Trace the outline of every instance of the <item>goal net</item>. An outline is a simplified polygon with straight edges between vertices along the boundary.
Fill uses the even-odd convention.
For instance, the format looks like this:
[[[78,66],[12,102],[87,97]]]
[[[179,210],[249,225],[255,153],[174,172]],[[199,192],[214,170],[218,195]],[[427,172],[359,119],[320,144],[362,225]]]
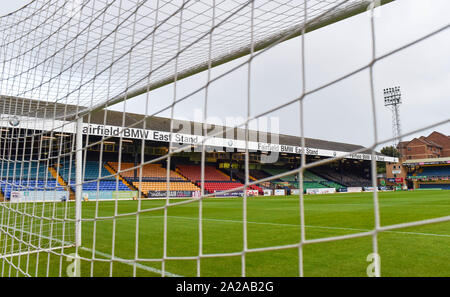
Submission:
[[[2,120],[2,131],[1,144],[2,150],[1,165],[1,196],[0,241],[2,265],[2,276],[13,275],[30,275],[38,272],[38,262],[50,260],[47,256],[43,256],[39,259],[41,251],[45,253],[74,245],[75,236],[74,219],[74,204],[69,202],[71,197],[69,185],[63,182],[59,176],[62,172],[56,164],[66,159],[62,155],[68,151],[62,147],[70,145],[71,141],[65,142],[63,136],[58,144],[50,144],[55,138],[46,133],[36,136],[34,126],[29,128],[21,128],[14,122],[16,118]],[[7,98],[2,98],[5,107],[8,103]],[[12,125],[14,128],[4,128]]]
[[[373,70],[375,64],[447,30],[448,24],[380,56],[376,54],[375,13],[380,6],[393,1],[345,0],[239,1],[144,0],[33,0],[21,9],[0,18],[0,28],[3,34],[0,44],[0,94],[1,98],[0,179],[0,270],[2,276],[89,276],[142,275],[173,276],[184,275],[182,265],[191,265],[195,276],[202,276],[214,260],[234,259],[240,275],[247,276],[247,259],[255,254],[273,251],[294,250],[298,275],[303,276],[304,246],[312,244],[364,237],[372,238],[371,251],[378,253],[378,234],[383,231],[450,220],[448,216],[389,226],[380,226],[376,172],[377,161],[398,160],[379,155],[376,148],[393,140],[378,137]],[[306,237],[304,198],[304,180],[314,178],[308,170],[346,158],[370,161],[370,184],[373,188],[373,230],[311,239]],[[374,118],[370,129],[374,139],[372,146],[322,152],[326,158],[311,162],[306,157],[320,153],[306,144],[304,102],[324,89],[361,74],[367,75],[369,93],[366,108]],[[305,76],[307,33],[362,13],[368,15],[371,55],[369,63],[310,88]],[[265,185],[295,175],[298,200],[296,210],[299,220],[296,242],[287,244],[272,243],[258,248],[247,245],[254,227],[248,225],[248,197],[264,193]],[[265,71],[256,61],[282,44],[294,40],[302,44],[298,57],[298,95],[284,100],[273,98],[274,104],[257,106],[259,93],[253,80],[256,71]],[[205,205],[212,196],[243,196],[230,201],[240,201],[239,229],[240,247],[226,252],[204,248],[210,233]],[[211,89],[235,75],[243,85],[239,91],[219,87],[220,92],[241,98],[239,105],[233,108],[242,120],[222,127],[205,124],[218,91]],[[295,110],[296,118],[292,124],[298,126],[300,132],[297,140],[280,148],[281,140],[275,122],[264,126],[262,119],[287,109]],[[275,163],[281,153],[298,157],[289,170],[258,178],[252,175],[255,163]],[[228,180],[223,180],[225,171],[211,165],[210,159],[218,160],[219,155],[231,159]],[[180,112],[198,109],[197,119],[179,120]],[[446,119],[398,136],[402,137],[450,122]],[[183,237],[184,227],[193,225],[195,230],[187,239]],[[189,222],[183,215],[187,208],[194,215]],[[376,259],[374,274],[381,275],[380,266]],[[188,87],[184,82],[192,79],[196,81]],[[187,252],[180,251],[177,245],[185,247]]]

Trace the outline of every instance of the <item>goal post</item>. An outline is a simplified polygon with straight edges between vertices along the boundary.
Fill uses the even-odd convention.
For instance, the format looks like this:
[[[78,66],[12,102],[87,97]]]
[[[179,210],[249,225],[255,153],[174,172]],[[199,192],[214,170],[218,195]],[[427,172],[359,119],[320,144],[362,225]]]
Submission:
[[[75,202],[75,239],[75,245],[80,248],[82,241],[82,204],[83,178],[82,174],[83,160],[83,134],[82,136],[83,128],[83,117],[78,117],[76,124],[76,162],[75,160],[76,168],[76,179]]]

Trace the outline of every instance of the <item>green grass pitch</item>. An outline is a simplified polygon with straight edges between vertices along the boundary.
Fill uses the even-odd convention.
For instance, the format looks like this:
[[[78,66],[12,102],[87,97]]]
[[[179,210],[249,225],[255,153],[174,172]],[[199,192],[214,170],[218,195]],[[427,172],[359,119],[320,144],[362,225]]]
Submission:
[[[82,276],[109,276],[112,268],[112,276],[133,276],[133,262],[122,263],[124,259],[134,259],[136,251],[141,259],[160,259],[163,255],[164,210],[141,212],[139,216],[139,227],[136,233],[136,215],[119,217],[114,225],[111,219],[96,221],[95,258],[101,259],[94,262],[82,260],[80,264]],[[378,239],[382,276],[450,276],[450,222],[446,222],[379,233]],[[348,193],[341,194],[305,196],[305,209],[306,239],[312,239],[356,233],[371,230],[374,226],[373,193]],[[300,237],[299,218],[299,198],[295,196],[284,197],[262,197],[248,198],[247,209],[248,233],[248,249],[298,243]],[[366,276],[367,257],[372,251],[372,237],[366,237],[306,245],[303,250],[304,276]],[[211,198],[203,201],[203,254],[242,252],[243,247],[243,198]],[[446,216],[450,215],[450,191],[410,191],[406,192],[379,192],[381,226]],[[182,257],[197,256],[199,251],[199,212],[198,202],[167,208],[167,257]],[[281,250],[250,253],[246,254],[246,276],[299,276],[299,252],[297,248]],[[64,257],[52,254],[40,253],[20,256],[20,268],[32,275],[64,276],[72,262]],[[241,256],[201,258],[201,276],[241,276]],[[197,260],[168,260],[165,264],[166,271],[173,276],[197,276]],[[91,260],[94,234],[94,222],[84,222],[82,228],[82,247],[78,255]],[[136,276],[160,276],[161,262],[138,261],[136,268]],[[138,201],[117,201],[117,214],[137,212]],[[98,216],[112,216],[115,211],[115,202],[98,202]],[[83,218],[94,218],[96,210],[96,202],[83,202]],[[2,258],[0,262],[0,271],[5,275],[23,275]],[[147,200],[141,202],[142,211],[164,205],[165,200]],[[113,252],[112,245],[114,228],[115,232],[114,254],[117,260],[111,266],[109,259]],[[74,248],[64,249],[64,254],[75,252]],[[19,256],[10,260],[17,265]],[[136,234],[140,235],[136,246]]]

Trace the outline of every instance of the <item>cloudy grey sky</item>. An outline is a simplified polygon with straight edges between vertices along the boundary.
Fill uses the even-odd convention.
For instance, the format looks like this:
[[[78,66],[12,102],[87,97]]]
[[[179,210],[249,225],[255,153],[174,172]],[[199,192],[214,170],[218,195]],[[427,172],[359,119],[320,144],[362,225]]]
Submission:
[[[403,103],[400,109],[402,129],[404,133],[450,118],[450,29],[375,63],[374,69],[374,81],[378,135],[380,140],[392,137],[391,111],[384,107],[382,89],[388,87],[400,85],[403,93]],[[366,70],[304,98],[304,120],[305,136],[315,138],[365,145],[371,145],[374,140],[369,71]],[[336,79],[369,63],[372,58],[372,45],[369,13],[365,13],[307,34],[305,38],[305,70],[306,90],[311,90]],[[296,38],[283,43],[261,55],[252,62],[250,114],[255,115],[294,99],[301,94],[302,87],[301,38]],[[449,23],[450,0],[398,0],[378,9],[375,17],[376,56],[380,56],[417,39]],[[209,92],[208,107],[209,123],[227,124],[226,118],[245,118],[247,113],[247,67],[244,67],[211,85]],[[280,134],[300,135],[299,103],[296,103],[267,115],[278,119]],[[200,93],[176,105],[173,117],[181,119],[198,120],[203,106],[204,93]],[[150,114],[167,105],[173,98],[173,84],[150,92]],[[203,85],[206,80],[206,73],[201,73],[177,83],[177,99]],[[127,112],[142,113],[146,96],[142,95],[126,101],[125,108]],[[29,0],[15,0],[1,3],[0,14],[5,14],[26,4]],[[213,76],[226,71],[247,59],[243,58],[213,69]],[[426,135],[434,129],[450,136],[450,123],[408,137]],[[118,104],[110,109],[124,111],[124,104]],[[170,117],[170,110],[157,115]]]

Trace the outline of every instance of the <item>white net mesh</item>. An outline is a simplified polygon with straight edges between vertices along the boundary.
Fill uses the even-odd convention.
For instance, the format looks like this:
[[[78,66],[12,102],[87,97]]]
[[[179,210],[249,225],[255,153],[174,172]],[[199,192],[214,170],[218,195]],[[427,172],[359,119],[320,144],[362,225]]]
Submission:
[[[309,170],[346,158],[370,160],[370,184],[376,188],[377,146],[391,140],[380,140],[377,134],[373,73],[374,64],[448,29],[448,24],[381,56],[376,56],[375,19],[370,19],[372,56],[369,63],[313,89],[307,89],[305,73],[305,51],[301,51],[301,95],[256,114],[250,111],[252,96],[252,67],[254,59],[284,41],[301,35],[302,50],[305,45],[305,33],[391,1],[346,0],[320,1],[218,1],[57,0],[51,1],[35,0],[23,8],[0,19],[0,29],[4,34],[0,44],[2,115],[1,159],[2,163],[2,196],[0,226],[0,251],[2,275],[87,275],[154,275],[161,276],[233,274],[229,271],[214,270],[214,265],[238,267],[238,275],[248,276],[248,261],[253,255],[286,250],[294,251],[294,267],[297,275],[304,276],[304,250],[307,245],[355,238],[372,237],[370,251],[378,253],[378,233],[401,228],[450,221],[447,215],[404,223],[381,226],[377,190],[373,194],[373,224],[371,228],[348,234],[306,238],[304,181],[322,183]],[[304,149],[308,146],[304,134],[304,100],[313,94],[364,71],[369,73],[374,142],[372,146],[347,149],[319,161],[307,162]],[[211,84],[245,68],[246,89],[242,107],[245,112],[244,122],[227,130],[241,129],[243,138],[223,139],[224,131],[213,134],[207,125],[201,125],[197,134],[169,141],[178,128],[174,119],[174,109],[198,94],[202,95],[202,121],[207,120]],[[257,152],[250,125],[254,120],[299,103],[300,136],[292,150],[301,157],[291,170],[254,178],[250,164]],[[299,199],[294,209],[299,225],[272,223],[272,227],[297,228],[290,243],[269,242],[257,247],[248,244],[254,236],[271,237],[254,227],[248,207],[249,190],[259,192],[264,185],[294,175]],[[207,164],[211,147],[227,147],[213,142],[222,140],[240,154],[242,182],[238,187],[224,188],[215,183],[222,180],[221,173]],[[215,207],[206,198],[238,192],[242,192],[237,218],[225,219],[208,217]],[[173,91],[165,106],[149,114],[153,90],[171,84]],[[203,71],[207,78],[198,89],[186,95],[179,90],[178,81]],[[141,118],[131,117],[126,113],[126,105],[132,97],[145,94]],[[212,76],[212,68],[241,57],[240,64],[219,75]],[[179,164],[178,158],[194,148],[197,153],[191,164]],[[448,118],[402,136],[450,122]],[[124,111],[114,113],[106,108],[120,102]],[[214,232],[221,233],[212,248],[208,237]],[[162,120],[153,116],[168,110],[171,118]],[[231,204],[227,200],[217,203],[217,208],[227,209]],[[236,245],[227,250],[216,247],[234,241]],[[166,146],[154,145],[146,131]],[[212,222],[222,224],[219,231],[210,231]],[[195,198],[173,201],[171,197],[181,195]],[[380,275],[379,265],[375,265],[375,275]],[[235,229],[228,229],[228,224],[238,224]],[[164,199],[147,199],[159,195]],[[273,143],[277,136],[270,135]]]
[[[215,65],[249,53],[250,44],[256,49],[266,46],[277,39],[298,34],[305,22],[303,1],[260,1],[254,5],[253,28],[248,25],[251,21],[251,1],[217,1],[213,4],[209,1],[34,1],[20,11],[2,18],[0,25],[4,33],[2,58],[4,75],[2,79],[3,95],[8,95],[43,100],[49,102],[68,103],[88,108],[122,99],[127,93],[136,94],[173,82],[176,68],[178,79],[206,69],[209,63]],[[348,1],[308,1],[308,23],[312,26],[332,20],[366,8],[370,1],[352,0]],[[215,43],[209,54],[210,34],[213,30]],[[211,26],[211,15],[214,8],[214,27]],[[148,81],[151,74],[150,87]]]

